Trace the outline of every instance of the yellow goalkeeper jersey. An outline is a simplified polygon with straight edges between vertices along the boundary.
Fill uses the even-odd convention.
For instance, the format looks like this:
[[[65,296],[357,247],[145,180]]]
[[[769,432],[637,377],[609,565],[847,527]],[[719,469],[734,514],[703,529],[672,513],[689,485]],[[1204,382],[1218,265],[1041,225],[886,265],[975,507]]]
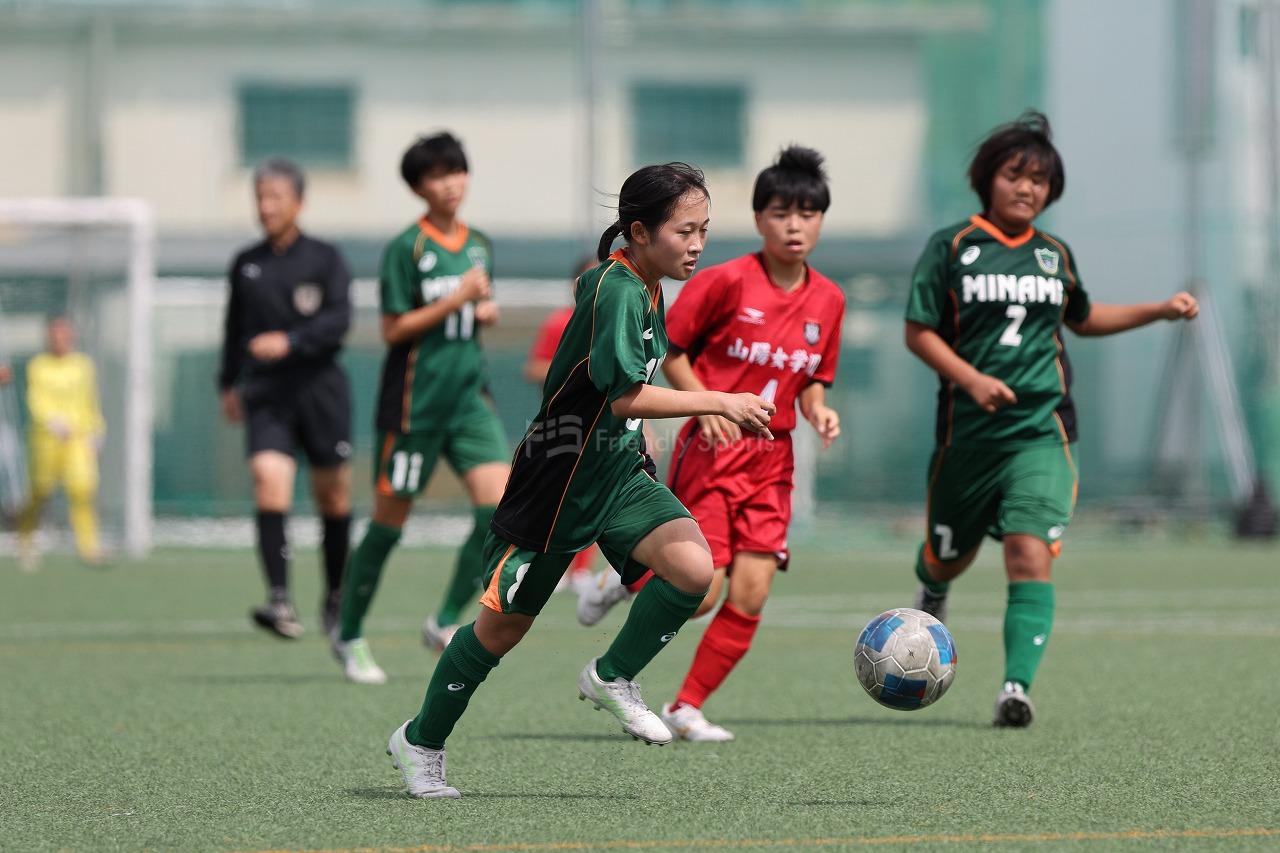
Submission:
[[[96,385],[95,369],[91,358],[81,353],[70,353],[61,357],[43,353],[31,358],[26,367],[27,401],[33,427],[37,430],[48,431],[51,422],[61,421],[69,430],[72,437],[83,438],[98,435],[105,431],[105,423],[99,407]]]

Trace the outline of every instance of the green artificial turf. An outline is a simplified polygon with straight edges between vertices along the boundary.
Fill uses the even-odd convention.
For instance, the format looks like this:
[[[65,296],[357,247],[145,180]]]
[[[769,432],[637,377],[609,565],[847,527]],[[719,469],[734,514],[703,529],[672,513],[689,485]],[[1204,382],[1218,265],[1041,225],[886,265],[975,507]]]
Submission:
[[[381,688],[347,685],[317,630],[291,644],[251,630],[245,613],[261,594],[251,553],[172,551],[98,571],[53,558],[34,576],[0,564],[0,850],[385,850],[798,849],[969,849],[1000,841],[1005,849],[1259,849],[1280,847],[1280,551],[1229,546],[1127,543],[1076,546],[1057,565],[1059,616],[1033,695],[1040,715],[1029,731],[998,731],[988,725],[1002,670],[1003,578],[990,552],[954,589],[950,616],[960,658],[956,683],[940,704],[911,714],[883,709],[863,694],[852,673],[852,646],[860,626],[881,610],[911,604],[911,548],[796,553],[793,572],[778,581],[754,650],[704,710],[739,736],[731,744],[645,747],[624,736],[613,719],[576,700],[575,677],[587,659],[605,648],[626,607],[592,630],[577,626],[570,597],[555,597],[529,638],[489,677],[449,743],[449,780],[465,794],[461,801],[408,800],[383,751],[389,733],[417,709],[434,657],[420,645],[418,625],[442,589],[453,557],[439,550],[396,553],[368,625],[370,645],[391,681]],[[639,678],[651,706],[670,700],[704,627],[691,624]],[[312,554],[300,554],[295,571],[303,620],[313,629],[319,584]]]

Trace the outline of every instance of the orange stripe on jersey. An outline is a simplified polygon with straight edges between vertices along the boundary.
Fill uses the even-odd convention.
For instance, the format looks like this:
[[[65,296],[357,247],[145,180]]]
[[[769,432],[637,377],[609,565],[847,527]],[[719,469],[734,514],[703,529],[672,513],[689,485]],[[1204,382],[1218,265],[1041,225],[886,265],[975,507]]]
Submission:
[[[422,232],[446,251],[453,253],[460,251],[465,244],[469,235],[469,228],[461,221],[456,222],[455,233],[453,237],[448,237],[436,227],[424,216],[417,223]]]
[[[1078,282],[1071,268],[1071,261],[1069,252],[1064,245],[1051,236],[1043,232],[1038,232],[1042,238],[1056,246],[1063,255],[1064,267],[1066,274],[1072,288],[1076,286]]]
[[[660,281],[651,292],[642,274],[626,254],[624,249],[618,249],[609,256],[610,259],[621,263],[637,277],[645,288],[649,299],[651,311],[656,311],[661,290]]]
[[[389,433],[385,437],[378,467],[380,473],[377,482],[377,491],[384,496],[394,496],[394,490],[388,478],[386,470],[387,464],[394,446],[394,436]]]
[[[410,432],[412,393],[412,387],[415,371],[415,363],[420,341],[412,346],[407,353],[404,383],[404,388],[402,394],[402,408],[401,431],[405,433]]]
[[[931,511],[933,490],[945,456],[945,447],[940,449],[928,482],[926,493],[926,534],[924,542],[923,558],[926,564],[934,568],[939,568],[943,565],[933,550],[931,543],[931,531],[927,528]]]
[[[482,606],[499,613],[503,612],[500,589],[501,578],[504,566],[516,549],[516,545],[509,545],[506,551],[498,564],[488,585],[479,602]]]
[[[1017,248],[1025,244],[1036,234],[1036,230],[1030,226],[1021,234],[1015,237],[1010,237],[993,224],[981,216],[976,214],[970,217],[970,221],[1008,248]]]
[[[1054,329],[1053,338],[1057,352],[1055,359],[1055,366],[1059,375],[1061,390],[1064,395],[1068,392],[1064,367],[1061,358],[1065,348],[1060,336],[1059,330]]]
[[[970,224],[955,235],[951,243],[951,257],[954,259],[958,252],[958,245],[961,239],[972,231],[976,230],[978,226],[974,224]]]

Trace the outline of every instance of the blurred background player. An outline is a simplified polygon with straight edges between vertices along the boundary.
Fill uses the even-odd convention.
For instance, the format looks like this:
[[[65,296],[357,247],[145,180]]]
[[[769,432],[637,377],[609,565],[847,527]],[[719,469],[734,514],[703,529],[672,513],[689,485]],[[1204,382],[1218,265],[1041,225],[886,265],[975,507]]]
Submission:
[[[1163,302],[1122,305],[1091,303],[1081,283],[1075,258],[1065,243],[1033,225],[1035,218],[1064,192],[1065,172],[1045,115],[1029,111],[1016,121],[997,128],[981,143],[968,169],[970,184],[982,203],[982,214],[938,231],[930,239],[914,270],[906,315],[906,347],[940,375],[935,449],[929,470],[926,497],[927,529],[914,569],[922,584],[915,605],[945,622],[949,583],[973,562],[985,534],[1001,540],[1009,590],[1003,633],[1006,661],[1004,683],[995,703],[995,725],[1021,727],[1031,724],[1035,711],[1027,694],[1050,636],[1055,606],[1050,570],[1074,510],[1078,481],[1075,459],[1076,417],[1071,394],[1072,371],[1060,333],[1063,322],[1080,336],[1111,335],[1162,320],[1191,319],[1198,313],[1197,301],[1184,291]]]
[[[61,485],[67,497],[70,521],[79,558],[92,566],[102,562],[95,502],[99,480],[97,456],[107,429],[98,402],[94,364],[87,355],[75,351],[75,330],[67,316],[55,316],[48,321],[46,332],[46,351],[33,357],[26,365],[26,393],[30,419],[31,498],[19,521],[19,559],[24,570],[35,570],[38,559],[35,534],[43,507],[56,488]]]
[[[539,411],[514,455],[513,470],[484,547],[488,581],[477,621],[460,629],[436,666],[418,715],[393,732],[387,750],[412,796],[424,798],[460,797],[445,781],[445,742],[479,685],[528,631],[575,554],[596,541],[615,569],[630,581],[652,569],[655,576],[641,591],[607,653],[588,662],[578,678],[579,697],[613,714],[634,738],[655,744],[669,743],[671,731],[644,703],[634,678],[674,637],[704,598],[713,572],[708,545],[685,508],[652,474],[652,461],[643,450],[640,428],[643,418],[694,416],[712,411],[766,437],[773,405],[755,395],[677,391],[648,384],[667,350],[661,279],[688,280],[701,254],[709,221],[709,198],[702,173],[686,164],[675,163],[639,169],[624,182],[618,201],[618,221],[603,232],[598,253],[601,264],[579,280],[576,307],[552,363]],[[618,235],[627,237],[627,248],[609,252]]]
[[[728,575],[728,595],[705,632],[676,700],[663,708],[662,718],[676,736],[691,741],[731,741],[733,733],[706,720],[700,708],[749,649],[776,571],[788,564],[787,534],[795,472],[791,433],[796,423],[796,404],[828,448],[839,434],[839,415],[825,404],[825,389],[835,379],[845,301],[839,287],[806,264],[816,244],[831,197],[819,153],[794,145],[781,152],[776,162],[757,176],[752,197],[756,226],[763,240],[762,250],[705,270],[691,279],[667,314],[672,348],[663,368],[672,387],[688,391],[754,392],[779,407],[770,424],[773,442],[747,435],[722,417],[707,414],[686,422],[677,439],[669,474],[669,487],[695,517],[711,548],[715,570],[711,586],[695,617],[716,606]]]
[[[572,302],[549,315],[540,326],[523,368],[523,377],[540,389],[544,383],[553,357],[574,309]],[[579,594],[580,588],[592,583],[591,567],[595,551],[594,546],[577,554],[557,588],[557,592],[563,590]],[[579,276],[598,265],[596,259],[590,255],[582,257],[575,266],[570,294],[575,294]]]
[[[388,349],[384,360],[376,414],[377,441],[373,516],[366,534],[350,559],[340,628],[333,645],[351,681],[382,684],[386,676],[374,661],[363,637],[363,622],[390,551],[396,546],[415,499],[425,488],[441,455],[465,484],[473,509],[474,526],[458,553],[452,578],[437,611],[428,617],[422,630],[425,644],[442,651],[454,634],[462,609],[480,594],[483,542],[509,473],[509,446],[487,391],[488,376],[478,328],[498,321],[498,309],[490,294],[493,258],[490,240],[458,218],[469,182],[468,162],[460,142],[447,132],[416,140],[403,155],[400,173],[410,189],[427,203],[425,215],[395,237],[383,252],[380,271],[381,332]]]
[[[268,603],[251,611],[254,624],[290,640],[303,634],[289,592],[286,516],[291,509],[299,449],[309,461],[313,497],[322,521],[325,594],[321,604],[321,621],[327,632],[337,624],[340,586],[349,545],[350,521],[351,398],[348,377],[337,359],[351,322],[350,273],[337,247],[302,234],[298,224],[306,187],[303,172],[289,160],[271,159],[256,168],[253,177],[258,216],[265,239],[239,253],[231,264],[221,369],[218,378],[222,411],[230,423],[246,422],[247,450],[254,491],[258,548],[268,587]]]

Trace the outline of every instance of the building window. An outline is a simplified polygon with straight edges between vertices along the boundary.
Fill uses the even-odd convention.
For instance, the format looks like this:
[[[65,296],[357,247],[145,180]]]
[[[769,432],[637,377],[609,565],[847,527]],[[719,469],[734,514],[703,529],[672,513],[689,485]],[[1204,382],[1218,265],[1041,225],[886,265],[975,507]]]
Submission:
[[[246,84],[239,89],[240,153],[242,164],[251,166],[269,156],[284,156],[294,159],[303,165],[326,168],[347,168],[352,165],[354,141],[354,92],[350,87],[335,85]]]
[[[746,141],[746,94],[744,88],[736,85],[695,86],[643,83],[633,85],[631,92],[634,155],[637,162],[650,163],[680,159],[701,167],[714,168],[730,168],[743,166]]]

